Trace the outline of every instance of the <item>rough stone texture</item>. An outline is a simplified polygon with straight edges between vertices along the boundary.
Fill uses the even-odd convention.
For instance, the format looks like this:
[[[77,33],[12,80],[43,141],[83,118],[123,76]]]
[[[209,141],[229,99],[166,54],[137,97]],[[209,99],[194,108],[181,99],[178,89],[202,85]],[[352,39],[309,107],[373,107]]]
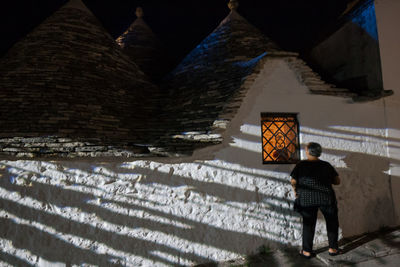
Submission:
[[[116,42],[121,46],[124,51],[139,67],[139,68],[153,80],[158,82],[166,73],[168,65],[169,66],[167,58],[160,42],[142,17],[138,17],[123,34],[116,39]]]
[[[336,88],[336,86],[332,84],[327,83],[321,79],[321,77],[316,73],[301,59],[296,57],[292,57],[287,59],[290,65],[295,71],[301,81],[307,86],[310,91],[315,94],[330,95],[348,97],[355,97],[356,94],[347,89],[343,88]]]
[[[287,197],[291,189],[287,177],[283,174],[246,168],[242,166],[217,160],[175,164],[168,164],[145,160],[132,162],[94,162],[70,161],[66,162],[24,161],[0,161],[0,246],[2,253],[10,258],[31,264],[38,262],[53,264],[58,263],[68,263],[74,266],[85,264],[104,266],[113,263],[117,266],[162,266],[181,265],[188,266],[192,264],[233,259],[251,253],[265,243],[272,247],[299,242],[300,234],[299,216],[291,210],[291,202]]]
[[[68,3],[46,20],[12,48],[0,62],[0,139],[1,153],[14,155],[21,142],[12,145],[7,139],[16,137],[27,138],[24,142],[28,142],[29,137],[42,137],[53,136],[59,138],[66,137],[78,142],[87,142],[101,146],[113,146],[117,149],[127,149],[131,146],[150,143],[152,137],[148,130],[154,128],[151,122],[157,107],[153,98],[149,98],[148,95],[157,95],[158,90],[123,52],[94,16],[79,0]],[[43,140],[30,139],[34,142],[24,147],[39,147]],[[21,153],[41,154],[41,150],[21,149]],[[48,149],[45,153],[67,152]],[[151,133],[157,134],[157,130]]]
[[[64,158],[87,157],[140,157],[149,156],[150,152],[145,146],[137,146],[127,143],[123,144],[121,141],[117,147],[112,143],[108,145],[99,138],[73,138],[63,138],[52,136],[48,137],[42,137],[20,138],[22,137],[6,138],[0,139],[0,150],[5,157],[16,158],[33,158],[42,157],[46,158],[57,157]]]

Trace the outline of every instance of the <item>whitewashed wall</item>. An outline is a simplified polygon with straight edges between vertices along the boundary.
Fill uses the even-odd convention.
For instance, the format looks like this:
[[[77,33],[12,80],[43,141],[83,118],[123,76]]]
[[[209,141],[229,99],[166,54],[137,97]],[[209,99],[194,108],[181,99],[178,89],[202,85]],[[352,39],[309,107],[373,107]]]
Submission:
[[[255,168],[289,173],[293,166],[269,165],[261,165],[260,152],[261,148],[259,124],[260,112],[298,112],[301,136],[301,141],[303,145],[311,141],[319,142],[324,148],[322,159],[330,161],[337,169],[344,183],[335,189],[339,200],[340,220],[341,228],[345,236],[353,235],[375,230],[382,226],[393,225],[393,207],[388,174],[390,158],[388,156],[383,100],[365,103],[353,103],[348,99],[333,97],[312,95],[308,93],[308,89],[300,84],[286,63],[281,60],[271,60],[266,66],[259,78],[255,82],[240,113],[233,122],[229,135],[234,137],[233,143],[217,153],[217,158],[238,163]],[[322,235],[317,234],[317,242],[323,239]],[[290,190],[288,185],[285,190]],[[273,192],[272,188],[268,189]]]
[[[389,89],[394,91],[394,95],[385,99],[384,98],[386,117],[387,115],[388,140],[388,144],[391,161],[391,166],[390,170],[393,200],[396,205],[396,218],[397,224],[400,224],[400,136],[400,77],[400,70],[399,66],[400,58],[400,36],[397,31],[400,25],[400,1],[396,0],[375,0],[376,13],[379,39],[379,44],[381,57],[384,88]]]
[[[0,244],[3,263],[13,265],[80,265],[84,263],[102,266],[113,263],[124,266],[139,266],[188,265],[201,262],[226,260],[254,252],[262,245],[273,247],[284,244],[301,245],[301,219],[292,209],[293,196],[289,182],[289,174],[294,165],[262,165],[260,112],[299,112],[302,145],[312,140],[321,143],[325,150],[322,158],[329,161],[337,168],[343,182],[336,190],[339,202],[341,232],[347,236],[375,230],[382,226],[393,224],[393,205],[387,172],[389,167],[383,100],[356,105],[343,98],[311,95],[283,59],[270,59],[254,82],[239,111],[227,130],[224,144],[198,151],[190,158],[160,162],[157,158],[127,162],[55,161],[0,161]],[[327,241],[324,223],[321,217],[317,226],[316,245]]]

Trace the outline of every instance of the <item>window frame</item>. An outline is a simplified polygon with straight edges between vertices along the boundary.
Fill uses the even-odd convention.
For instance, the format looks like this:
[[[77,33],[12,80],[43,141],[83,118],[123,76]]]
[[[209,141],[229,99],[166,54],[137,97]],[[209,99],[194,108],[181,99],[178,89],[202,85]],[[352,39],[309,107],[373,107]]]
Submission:
[[[300,126],[298,118],[299,113],[283,112],[261,112],[260,114],[261,120],[260,118],[261,128],[260,126],[261,134],[261,149],[262,163],[263,165],[274,164],[295,164],[299,162],[301,160],[300,155]],[[266,119],[262,119],[266,117],[289,117],[294,119],[296,130],[297,131],[296,135],[295,152],[293,152],[297,155],[297,159],[292,161],[265,161],[264,156],[264,149],[263,140],[264,142],[263,124],[265,120]]]

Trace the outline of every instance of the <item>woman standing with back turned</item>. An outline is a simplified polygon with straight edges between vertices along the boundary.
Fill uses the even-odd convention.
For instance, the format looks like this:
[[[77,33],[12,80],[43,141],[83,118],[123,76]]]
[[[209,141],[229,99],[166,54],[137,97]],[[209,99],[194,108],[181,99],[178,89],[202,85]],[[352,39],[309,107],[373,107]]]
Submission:
[[[329,255],[334,256],[339,254],[338,243],[338,227],[339,229],[337,202],[335,194],[331,184],[340,185],[340,179],[338,174],[331,164],[325,161],[319,160],[322,150],[321,146],[317,143],[310,142],[306,147],[306,153],[307,159],[300,162],[296,165],[291,174],[291,183],[295,193],[296,198],[295,203],[295,210],[299,212],[303,218],[303,235],[302,248],[300,255],[309,259],[314,255],[312,249],[318,210],[320,209],[325,218],[329,243]]]

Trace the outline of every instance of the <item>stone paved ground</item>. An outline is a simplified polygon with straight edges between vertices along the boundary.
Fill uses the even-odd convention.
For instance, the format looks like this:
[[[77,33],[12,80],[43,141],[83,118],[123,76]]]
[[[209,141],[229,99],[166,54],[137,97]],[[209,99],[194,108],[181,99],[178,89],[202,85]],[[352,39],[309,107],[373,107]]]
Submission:
[[[237,267],[290,266],[350,266],[367,267],[384,266],[395,267],[400,266],[400,227],[386,229],[373,233],[369,233],[356,237],[340,240],[340,247],[344,253],[335,257],[329,256],[327,247],[320,248],[316,250],[317,256],[309,260],[305,259],[298,255],[299,248],[288,247],[275,250],[270,250],[263,248],[259,254],[248,256],[232,261],[217,263],[211,263],[199,265],[196,267]]]
[[[340,247],[344,250],[344,254],[334,257],[330,257],[327,251],[318,254],[317,258],[330,266],[344,266],[348,265],[363,266],[400,266],[400,228],[393,229],[386,229],[378,232],[366,234],[352,240],[349,240]]]

